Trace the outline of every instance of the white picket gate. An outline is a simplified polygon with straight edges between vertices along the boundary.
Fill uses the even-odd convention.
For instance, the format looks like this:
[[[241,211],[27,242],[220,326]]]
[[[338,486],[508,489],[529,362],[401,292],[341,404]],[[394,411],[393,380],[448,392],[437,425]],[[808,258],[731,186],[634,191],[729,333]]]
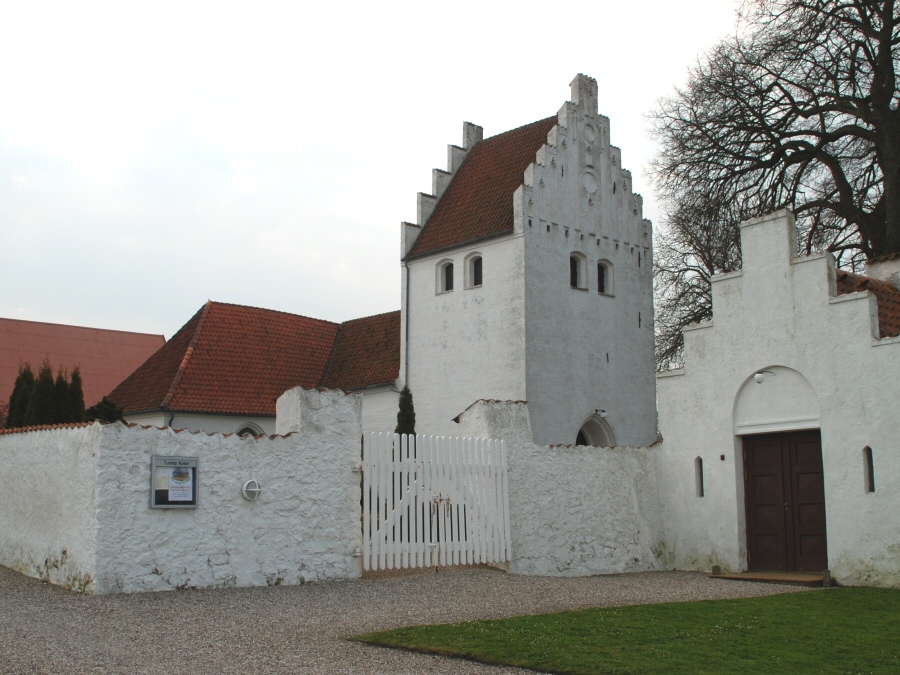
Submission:
[[[505,441],[500,440],[370,433],[363,434],[363,569],[372,570],[482,563],[500,563],[510,560],[510,544]]]

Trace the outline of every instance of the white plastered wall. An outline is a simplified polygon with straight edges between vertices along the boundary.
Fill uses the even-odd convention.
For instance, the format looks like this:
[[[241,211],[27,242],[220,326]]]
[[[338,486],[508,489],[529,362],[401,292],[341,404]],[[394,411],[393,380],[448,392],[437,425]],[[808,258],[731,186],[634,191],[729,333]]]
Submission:
[[[154,412],[150,413],[127,414],[125,418],[127,422],[141,425],[158,426],[169,426],[175,429],[184,429],[190,431],[203,431],[209,433],[233,434],[248,425],[252,425],[259,428],[265,435],[271,435],[275,433],[276,422],[274,416],[234,415],[174,412]]]
[[[406,382],[412,391],[416,415],[416,432],[422,434],[459,435],[458,427],[452,420],[478,398],[523,400],[525,393],[524,267],[521,236],[510,236],[481,242],[475,246],[413,260],[408,263],[410,277],[408,310],[403,312],[403,330],[409,329],[409,341],[404,340],[404,349],[408,349],[409,372]],[[463,279],[464,260],[473,252],[481,253],[483,261],[483,282],[481,287],[466,288]],[[455,288],[449,292],[437,292],[435,269],[446,258],[454,262]]]
[[[900,370],[900,339],[877,340],[876,299],[868,292],[835,297],[834,261],[825,254],[797,258],[793,217],[783,211],[742,224],[743,270],[713,279],[713,321],[685,331],[685,369],[658,377],[660,428],[664,439],[659,467],[659,482],[671,557],[678,568],[707,570],[717,563],[727,570],[746,569],[746,552],[741,435],[820,427],[823,453],[829,568],[835,579],[846,584],[900,585],[900,521],[888,515],[900,511],[900,464],[897,460],[900,419],[894,412]],[[865,492],[863,447],[873,448],[876,491]],[[706,487],[704,498],[695,495],[694,459],[703,459]],[[754,374],[764,370],[761,384],[754,381]]]
[[[0,564],[37,578],[75,590],[90,590],[95,571],[97,527],[99,443],[103,427],[95,425],[70,429],[57,429],[0,435],[0,537]]]

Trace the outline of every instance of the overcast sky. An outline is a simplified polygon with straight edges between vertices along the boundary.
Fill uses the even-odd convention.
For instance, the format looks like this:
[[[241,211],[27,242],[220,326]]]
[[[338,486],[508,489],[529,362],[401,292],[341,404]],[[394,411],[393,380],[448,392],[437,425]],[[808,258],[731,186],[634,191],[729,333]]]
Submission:
[[[569,83],[579,71],[598,79],[600,112],[611,118],[611,136],[645,201],[645,216],[657,221],[659,215],[644,170],[654,153],[644,115],[685,79],[686,70],[701,54],[734,29],[735,2],[728,0],[646,0],[642,2],[351,2],[339,3],[259,2],[22,2],[4,2],[0,14],[0,316],[173,335],[208,299],[270,308],[337,321],[400,308],[399,222],[415,220],[416,192],[431,192],[431,168],[446,168],[446,144],[460,144],[463,120],[483,125],[486,137],[554,114],[569,97]]]

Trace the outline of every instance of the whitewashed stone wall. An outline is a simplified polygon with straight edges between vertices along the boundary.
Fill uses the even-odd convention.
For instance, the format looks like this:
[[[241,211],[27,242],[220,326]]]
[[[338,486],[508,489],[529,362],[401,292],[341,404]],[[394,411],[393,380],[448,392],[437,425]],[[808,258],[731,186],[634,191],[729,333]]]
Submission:
[[[478,401],[461,416],[459,432],[464,436],[503,438],[507,441],[509,467],[508,479],[512,557],[508,570],[517,574],[553,576],[574,576],[660,569],[666,564],[664,535],[653,449],[621,447],[610,448],[537,445],[531,442],[528,408],[525,403]]]
[[[0,517],[0,563],[59,584],[93,593],[130,592],[189,587],[218,587],[287,584],[356,577],[361,574],[359,509],[360,397],[339,392],[299,392],[292,390],[279,400],[279,410],[291,432],[289,436],[250,438],[149,428],[97,424],[85,428],[0,435],[0,460],[4,464]],[[196,509],[149,509],[150,463],[152,454],[199,457],[198,505]],[[241,497],[241,485],[250,478],[259,481],[264,490],[255,502]]]
[[[96,425],[71,429],[59,429],[0,435],[0,564],[25,574],[76,590],[92,590],[96,558],[99,448],[102,426]]]
[[[900,338],[877,339],[876,299],[869,293],[836,296],[834,262],[828,254],[798,257],[793,216],[784,211],[741,224],[743,270],[712,279],[714,320],[685,331],[685,368],[658,378],[660,429],[664,438],[659,465],[659,485],[670,555],[677,568],[707,570],[716,563],[728,571],[746,569],[747,561],[742,448],[742,435],[820,428],[824,468],[828,562],[832,576],[841,583],[900,587],[900,485],[898,443],[900,424],[896,403],[900,371]],[[874,450],[875,492],[866,492],[864,447]],[[695,458],[703,460],[705,484],[704,497],[696,495]],[[767,371],[761,383],[753,381],[758,371]]]

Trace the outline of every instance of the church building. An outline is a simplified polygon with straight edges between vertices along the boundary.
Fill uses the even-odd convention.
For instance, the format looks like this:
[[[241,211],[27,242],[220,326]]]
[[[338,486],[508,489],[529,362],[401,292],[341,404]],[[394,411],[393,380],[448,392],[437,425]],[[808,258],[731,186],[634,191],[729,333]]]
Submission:
[[[365,430],[394,430],[399,390],[408,385],[413,393],[419,433],[458,434],[454,419],[477,399],[528,400],[535,443],[640,446],[657,438],[653,340],[651,223],[642,217],[642,197],[633,193],[631,173],[621,167],[621,151],[610,144],[610,120],[598,113],[596,80],[579,74],[571,84],[571,98],[555,115],[486,139],[480,126],[464,123],[462,146],[449,145],[447,170],[434,169],[431,194],[418,193],[418,222],[401,224],[401,311],[339,324],[261,309],[209,303],[152,358],[110,394],[131,421],[224,432],[273,433],[275,397],[294,385],[362,391]],[[380,364],[376,372],[361,372],[370,363]],[[380,330],[365,328],[375,320]]]

